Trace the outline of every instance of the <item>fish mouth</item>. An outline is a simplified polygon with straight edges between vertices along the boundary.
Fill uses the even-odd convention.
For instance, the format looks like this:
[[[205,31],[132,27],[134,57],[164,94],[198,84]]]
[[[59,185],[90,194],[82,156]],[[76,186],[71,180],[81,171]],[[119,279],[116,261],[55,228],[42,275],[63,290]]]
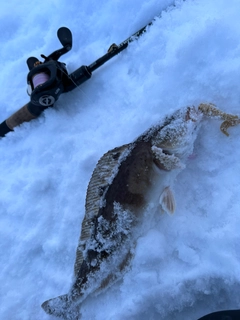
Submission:
[[[180,157],[185,154],[189,144],[191,145],[191,141],[193,140],[196,135],[197,129],[202,118],[202,113],[194,106],[189,106],[184,109],[178,110],[170,117],[166,120],[166,125],[162,127],[153,139],[152,144],[162,149],[162,152],[168,155],[174,155]]]

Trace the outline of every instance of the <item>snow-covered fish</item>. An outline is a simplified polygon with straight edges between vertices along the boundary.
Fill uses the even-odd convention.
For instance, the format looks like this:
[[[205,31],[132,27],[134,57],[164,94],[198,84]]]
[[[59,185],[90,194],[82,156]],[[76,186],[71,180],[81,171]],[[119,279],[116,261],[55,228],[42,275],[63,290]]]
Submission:
[[[134,244],[136,240],[138,226],[142,224],[144,219],[144,212],[149,213],[148,206],[156,203],[160,211],[172,214],[175,209],[175,202],[172,190],[172,185],[177,174],[184,168],[187,158],[192,154],[194,143],[203,115],[217,116],[225,120],[221,128],[226,135],[228,127],[239,123],[238,117],[226,114],[218,110],[213,105],[201,104],[199,108],[189,107],[179,110],[167,117],[160,123],[152,127],[131,143],[116,148],[108,152],[99,160],[90,180],[87,191],[85,209],[85,215],[83,220],[74,269],[75,280],[68,294],[63,295],[46,301],[41,305],[47,313],[66,319],[80,319],[80,305],[88,295],[101,291],[121,277],[129,264],[134,250]]]

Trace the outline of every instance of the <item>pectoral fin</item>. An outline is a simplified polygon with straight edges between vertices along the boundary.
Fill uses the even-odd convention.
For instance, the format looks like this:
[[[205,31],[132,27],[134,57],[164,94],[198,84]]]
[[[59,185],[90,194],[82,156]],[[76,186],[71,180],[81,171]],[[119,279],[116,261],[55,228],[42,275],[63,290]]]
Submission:
[[[159,169],[161,169],[169,171],[175,169],[182,169],[185,167],[184,164],[182,164],[179,158],[172,154],[173,155],[166,154],[160,147],[152,146],[152,151],[154,159],[154,163],[156,164]]]
[[[163,191],[161,195],[160,194],[159,202],[163,210],[169,214],[173,214],[175,210],[175,199],[172,190],[171,191],[170,187],[165,187]]]

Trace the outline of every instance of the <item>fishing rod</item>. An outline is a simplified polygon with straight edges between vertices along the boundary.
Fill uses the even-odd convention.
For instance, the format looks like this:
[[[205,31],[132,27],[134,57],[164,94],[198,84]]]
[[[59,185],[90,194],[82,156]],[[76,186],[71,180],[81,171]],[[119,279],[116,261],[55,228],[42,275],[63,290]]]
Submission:
[[[106,54],[87,66],[83,65],[73,72],[68,74],[65,63],[57,61],[60,57],[70,51],[72,47],[72,32],[66,27],[62,27],[58,29],[57,34],[59,40],[63,47],[55,51],[48,56],[41,54],[41,57],[45,60],[42,62],[35,57],[31,57],[27,59],[27,63],[29,71],[27,77],[28,89],[28,93],[30,97],[30,101],[0,124],[0,137],[4,137],[9,132],[14,130],[14,127],[18,126],[24,122],[27,122],[38,117],[47,107],[52,107],[62,93],[65,93],[73,90],[78,87],[91,78],[93,72],[115,56],[117,55],[128,47],[129,43],[137,39],[146,32],[148,26],[152,25],[155,19],[154,19],[118,45],[114,43],[110,46]]]

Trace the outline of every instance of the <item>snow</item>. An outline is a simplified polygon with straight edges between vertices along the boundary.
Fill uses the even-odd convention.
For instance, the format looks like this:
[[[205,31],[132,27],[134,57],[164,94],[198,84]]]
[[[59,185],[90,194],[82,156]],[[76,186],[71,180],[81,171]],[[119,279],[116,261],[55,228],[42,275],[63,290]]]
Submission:
[[[61,96],[53,109],[46,110],[40,118],[24,124],[0,141],[1,190],[0,195],[0,259],[1,263],[0,284],[0,318],[11,320],[53,320],[39,307],[44,300],[69,292],[73,277],[73,266],[84,210],[86,189],[93,170],[99,158],[110,149],[128,143],[166,115],[186,105],[197,105],[203,102],[211,102],[226,113],[239,114],[240,44],[239,0],[187,0],[176,2],[176,6],[163,13],[139,40],[131,43],[127,49],[96,71],[91,79],[76,90]],[[226,137],[219,130],[220,122],[216,120],[206,120],[201,127],[195,144],[194,155],[175,181],[176,212],[173,216],[161,215],[137,241],[136,252],[131,264],[131,268],[118,283],[100,295],[91,297],[84,302],[81,309],[83,320],[143,320],[147,319],[184,320],[196,319],[207,313],[222,309],[240,308],[240,252],[239,248],[240,204],[240,150],[239,127],[229,128],[230,137]],[[29,56],[47,55],[60,47],[56,34],[58,27],[68,26],[73,34],[73,49],[60,60],[67,64],[70,73],[83,64],[88,65],[104,54],[112,43],[118,44],[147,23],[172,1],[168,0],[105,0],[69,1],[43,0],[36,5],[30,0],[21,1],[10,0],[1,4],[0,17],[1,24],[0,73],[1,97],[1,122],[27,102],[26,85],[27,66],[25,62]]]

